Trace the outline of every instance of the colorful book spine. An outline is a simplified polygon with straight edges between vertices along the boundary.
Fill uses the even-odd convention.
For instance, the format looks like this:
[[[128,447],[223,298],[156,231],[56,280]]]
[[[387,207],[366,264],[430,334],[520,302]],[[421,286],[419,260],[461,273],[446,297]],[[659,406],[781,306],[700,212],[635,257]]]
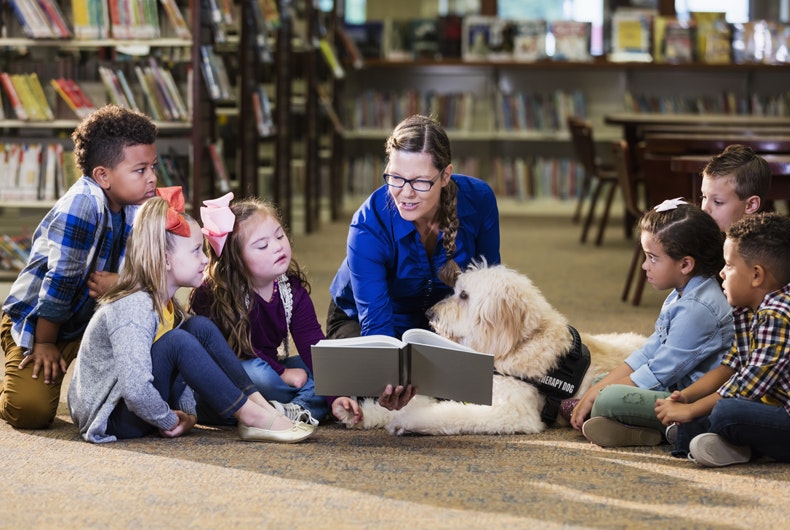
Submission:
[[[185,39],[192,39],[191,33],[185,19],[174,0],[160,0],[161,4],[163,7],[170,23],[177,37]]]
[[[3,71],[0,75],[0,80],[8,96],[9,101],[13,109],[17,119],[24,121],[28,121],[29,117],[25,109],[13,83],[10,75]]]

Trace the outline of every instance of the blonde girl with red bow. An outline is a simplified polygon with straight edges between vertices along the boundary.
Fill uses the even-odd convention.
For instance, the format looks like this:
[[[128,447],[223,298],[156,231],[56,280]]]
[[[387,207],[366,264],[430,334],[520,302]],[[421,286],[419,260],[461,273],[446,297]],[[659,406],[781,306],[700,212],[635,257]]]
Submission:
[[[208,259],[203,250],[203,236],[197,222],[183,212],[184,200],[180,187],[157,189],[157,197],[149,199],[138,212],[127,247],[127,256],[116,284],[99,299],[100,307],[89,323],[83,338],[68,395],[70,415],[85,440],[96,443],[141,437],[155,433],[168,438],[186,435],[196,423],[194,390],[220,415],[237,419],[240,438],[249,441],[297,442],[309,437],[315,431],[313,426],[289,420],[275,410],[255,388],[222,335],[211,321],[202,317],[187,317],[174,295],[179,288],[200,286]]]

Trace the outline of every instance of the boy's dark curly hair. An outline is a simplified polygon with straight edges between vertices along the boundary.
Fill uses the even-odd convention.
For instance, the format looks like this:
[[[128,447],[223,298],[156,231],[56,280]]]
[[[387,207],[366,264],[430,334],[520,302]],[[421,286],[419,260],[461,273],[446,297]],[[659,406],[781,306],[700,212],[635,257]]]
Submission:
[[[652,234],[656,241],[660,242],[669,258],[677,260],[690,255],[695,261],[693,274],[717,277],[724,264],[723,253],[724,236],[713,218],[695,205],[683,203],[674,208],[659,212],[652,208],[645,213],[640,222],[641,231]]]
[[[158,130],[150,118],[143,114],[114,104],[109,104],[101,107],[86,117],[77,127],[71,136],[75,146],[74,153],[76,164],[83,174],[92,177],[93,170],[99,166],[114,168],[124,157],[123,149],[130,146],[155,144]]]
[[[746,216],[729,227],[726,234],[728,239],[737,244],[737,251],[750,266],[760,265],[770,273],[782,285],[790,284],[790,217],[776,213],[760,213]]]

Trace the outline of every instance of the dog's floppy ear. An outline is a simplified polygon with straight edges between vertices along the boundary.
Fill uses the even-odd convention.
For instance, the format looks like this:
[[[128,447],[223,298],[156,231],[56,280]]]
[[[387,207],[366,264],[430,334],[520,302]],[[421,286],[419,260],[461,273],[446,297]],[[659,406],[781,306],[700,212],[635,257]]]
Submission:
[[[504,355],[513,350],[516,345],[522,340],[526,307],[523,301],[511,284],[505,284],[495,287],[499,292],[486,295],[479,303],[475,325],[478,329],[475,335],[479,336],[484,344],[477,346],[480,350],[499,355]]]

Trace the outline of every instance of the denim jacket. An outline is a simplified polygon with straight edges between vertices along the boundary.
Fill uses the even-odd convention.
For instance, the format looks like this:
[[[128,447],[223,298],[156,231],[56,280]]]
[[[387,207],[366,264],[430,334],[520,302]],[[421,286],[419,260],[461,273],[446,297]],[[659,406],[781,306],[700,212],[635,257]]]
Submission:
[[[732,310],[715,277],[693,276],[681,294],[675,289],[665,300],[655,326],[655,330],[642,347],[631,354],[625,361],[634,371],[630,377],[637,387],[653,390],[668,390],[683,389],[720,364],[721,358],[733,346],[734,330]]]

